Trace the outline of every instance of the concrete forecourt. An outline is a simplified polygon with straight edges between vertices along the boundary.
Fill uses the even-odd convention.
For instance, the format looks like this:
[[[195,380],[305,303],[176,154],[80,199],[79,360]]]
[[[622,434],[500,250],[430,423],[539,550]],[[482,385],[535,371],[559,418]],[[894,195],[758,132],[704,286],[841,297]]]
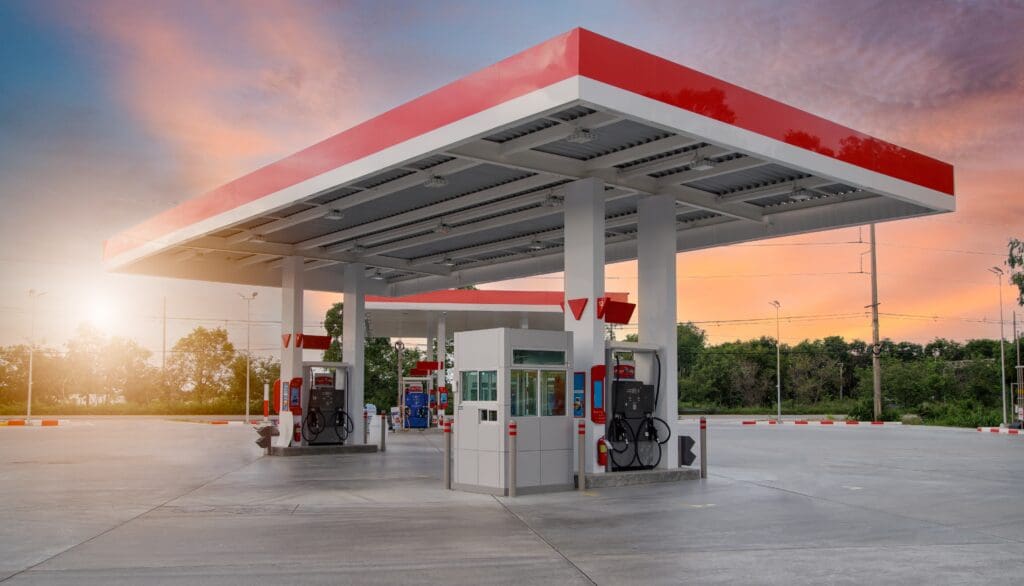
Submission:
[[[0,581],[12,584],[191,584],[600,583],[792,584],[797,583],[991,583],[1019,578],[1024,550],[1024,507],[1020,503],[1024,472],[1019,466],[1024,443],[1019,437],[931,427],[741,426],[737,420],[711,420],[708,480],[503,498],[440,489],[441,437],[436,431],[391,435],[384,454],[278,458],[261,456],[250,428],[138,418],[74,419],[59,428],[0,428],[0,492],[5,496],[0,527]]]

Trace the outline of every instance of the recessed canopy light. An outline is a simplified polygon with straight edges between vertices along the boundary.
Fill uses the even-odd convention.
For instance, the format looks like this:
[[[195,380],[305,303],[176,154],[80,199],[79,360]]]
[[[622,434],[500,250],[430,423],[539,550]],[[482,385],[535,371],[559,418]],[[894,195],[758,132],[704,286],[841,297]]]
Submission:
[[[575,128],[572,133],[568,136],[566,140],[571,143],[578,144],[584,144],[593,141],[595,137],[594,133],[590,130],[579,128]]]
[[[254,243],[265,243],[267,242],[265,238],[261,235],[254,235],[249,241],[249,242]]]
[[[452,267],[456,265],[456,263],[453,259],[449,258],[446,258],[440,263],[444,266],[448,267]]]
[[[813,193],[806,189],[796,189],[790,194],[789,199],[794,202],[804,202],[809,200],[813,198]]]
[[[451,231],[451,227],[445,223],[441,222],[435,228],[435,233],[440,234],[447,234]]]
[[[432,175],[424,182],[424,186],[428,188],[438,188],[443,187],[448,185],[448,181],[445,177],[437,175]]]
[[[374,271],[370,278],[373,280],[377,280],[380,281],[385,279],[385,277],[381,272],[379,268]]]
[[[323,216],[325,220],[337,221],[343,219],[345,215],[341,211],[336,209],[333,209]]]
[[[529,244],[529,248],[532,250],[541,250],[545,248],[544,244],[539,241],[535,240]]]
[[[563,199],[555,194],[550,194],[544,199],[543,206],[552,208],[559,207],[563,206]]]
[[[703,158],[695,159],[693,163],[689,166],[690,170],[699,171],[704,171],[709,170],[714,168],[716,164],[712,159],[705,157],[701,157]]]

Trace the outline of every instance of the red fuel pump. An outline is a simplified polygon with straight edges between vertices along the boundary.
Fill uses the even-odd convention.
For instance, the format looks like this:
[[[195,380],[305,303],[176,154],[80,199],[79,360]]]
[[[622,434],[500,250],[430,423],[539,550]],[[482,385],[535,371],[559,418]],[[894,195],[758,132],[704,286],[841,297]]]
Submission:
[[[301,398],[303,382],[303,377],[297,377],[290,380],[288,388],[289,404],[289,409],[293,415],[295,423],[293,438],[293,443],[300,444],[302,439],[301,434],[301,419],[302,415]]]

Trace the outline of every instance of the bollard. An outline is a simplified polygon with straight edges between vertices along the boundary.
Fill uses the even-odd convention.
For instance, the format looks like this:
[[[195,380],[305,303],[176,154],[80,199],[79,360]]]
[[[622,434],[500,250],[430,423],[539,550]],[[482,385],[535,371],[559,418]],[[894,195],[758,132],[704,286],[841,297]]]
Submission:
[[[263,424],[267,424],[269,417],[269,383],[265,383],[263,391]]]
[[[585,488],[585,465],[586,461],[585,454],[585,445],[586,425],[585,420],[580,420],[578,424],[578,464],[577,485],[577,489],[582,492]]]
[[[517,424],[514,420],[509,423],[509,463],[508,478],[509,484],[508,497],[516,497],[517,475]]]
[[[363,445],[368,444],[369,428],[369,416],[368,412],[365,408],[363,414]]]
[[[381,413],[381,424],[380,443],[380,447],[379,452],[386,452],[386,435],[387,431],[386,426],[386,417],[387,417],[385,413]]]
[[[707,478],[707,422],[705,417],[700,417],[700,478]]]
[[[445,490],[451,490],[452,486],[451,473],[451,452],[452,450],[451,421],[445,421],[443,425],[444,445],[443,480]]]

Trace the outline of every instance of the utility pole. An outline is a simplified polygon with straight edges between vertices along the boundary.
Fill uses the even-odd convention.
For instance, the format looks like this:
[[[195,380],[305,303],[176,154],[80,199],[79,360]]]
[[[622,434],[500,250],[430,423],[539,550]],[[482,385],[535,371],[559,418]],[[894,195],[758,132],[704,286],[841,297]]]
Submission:
[[[875,226],[873,222],[870,226],[871,287],[872,329],[872,338],[873,342],[872,351],[873,387],[873,408],[875,421],[880,421],[882,416],[881,372],[880,363],[880,355],[881,351],[879,329],[877,274],[877,260]]]
[[[251,340],[250,331],[251,329],[250,314],[251,302],[258,296],[255,291],[249,296],[239,293],[239,296],[246,301],[246,384],[245,407],[245,421],[247,425],[250,419],[250,376],[251,368],[250,364],[251,356]]]
[[[36,300],[45,294],[45,292],[40,292],[30,288],[29,293],[31,304],[30,330],[29,351],[28,379],[27,394],[27,410],[26,419],[31,417],[32,402],[34,358],[35,342]]]
[[[1003,427],[1007,424],[1006,382],[1005,371],[1005,352],[1004,343],[1005,341],[1004,328],[1002,293],[1002,277],[1004,273],[1000,267],[994,266],[988,270],[997,276],[997,284],[999,291],[1000,338],[1001,393],[1003,412]]]
[[[166,360],[167,320],[167,303],[166,296],[164,296],[162,306],[162,339],[161,362],[162,377],[165,377],[166,371]]]
[[[777,420],[781,425],[781,345],[780,334],[779,313],[781,305],[777,300],[774,300],[769,303],[776,308],[776,318],[777,332],[776,339],[777,361]]]
[[[1024,408],[1024,367],[1021,363],[1020,334],[1018,334],[1016,315],[1016,310],[1013,313],[1013,332],[1016,349],[1016,361],[1015,366],[1017,385],[1017,399],[1016,403],[1019,408]],[[1018,415],[1019,419],[1024,420],[1024,413]]]

